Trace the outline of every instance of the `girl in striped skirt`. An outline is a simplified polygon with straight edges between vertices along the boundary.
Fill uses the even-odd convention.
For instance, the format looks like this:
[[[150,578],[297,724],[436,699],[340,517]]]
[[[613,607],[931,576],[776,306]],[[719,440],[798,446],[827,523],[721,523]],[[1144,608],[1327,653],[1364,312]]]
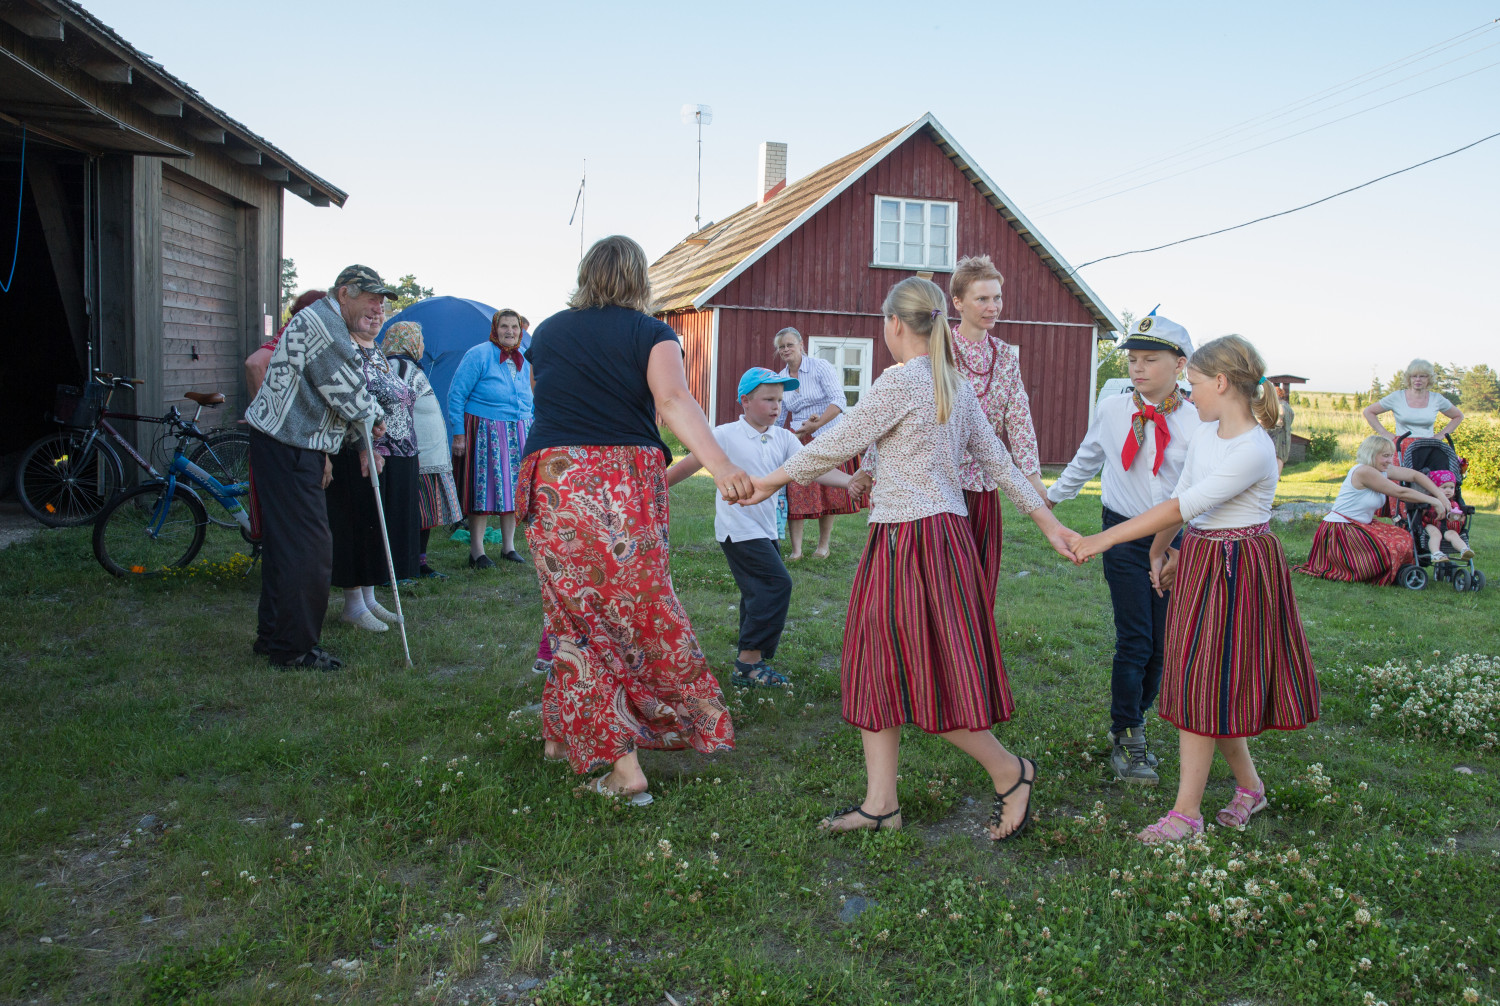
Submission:
[[[1028,824],[1035,763],[1007,752],[990,728],[1010,718],[1013,706],[982,566],[968,523],[960,470],[966,451],[1066,557],[1073,558],[1068,545],[1082,539],[1057,521],[1000,444],[969,383],[960,377],[953,362],[943,291],[930,281],[914,277],[895,285],[883,304],[885,343],[899,365],[886,370],[845,419],[766,477],[758,478],[752,503],[769,497],[792,480],[804,485],[877,444],[880,468],[873,492],[869,542],[856,570],[845,627],[840,678],[844,719],[861,729],[867,768],[866,798],[826,818],[820,826],[835,831],[902,826],[896,794],[900,730],[907,723],[943,737],[978,760],[993,778],[995,801],[989,825],[992,840],[1012,839]]]
[[[1275,426],[1279,409],[1273,389],[1265,383],[1263,359],[1248,341],[1231,334],[1204,345],[1191,356],[1187,372],[1202,425],[1193,436],[1174,496],[1142,514],[1086,539],[1074,551],[1082,561],[1117,544],[1155,533],[1151,556],[1153,583],[1159,591],[1172,587],[1159,709],[1162,717],[1178,727],[1181,761],[1178,794],[1172,811],[1136,836],[1148,845],[1185,839],[1204,830],[1201,805],[1215,749],[1225,756],[1238,782],[1232,799],[1215,817],[1222,826],[1241,827],[1269,804],[1246,741],[1266,729],[1300,730],[1319,717],[1319,688],[1282,547],[1268,523],[1279,474],[1274,446],[1266,431]],[[1188,522],[1179,558],[1167,546],[1184,521]]]

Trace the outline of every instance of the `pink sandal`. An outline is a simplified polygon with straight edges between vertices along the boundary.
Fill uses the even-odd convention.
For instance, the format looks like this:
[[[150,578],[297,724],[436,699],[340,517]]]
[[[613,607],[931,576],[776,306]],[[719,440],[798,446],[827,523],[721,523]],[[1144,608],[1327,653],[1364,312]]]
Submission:
[[[1172,809],[1163,817],[1134,836],[1144,844],[1151,845],[1180,841],[1203,832],[1204,824],[1202,820],[1190,817]]]
[[[1227,827],[1242,828],[1246,826],[1252,816],[1268,807],[1268,801],[1265,794],[1264,783],[1260,791],[1251,791],[1237,785],[1232,801],[1217,813],[1216,819],[1219,824]]]

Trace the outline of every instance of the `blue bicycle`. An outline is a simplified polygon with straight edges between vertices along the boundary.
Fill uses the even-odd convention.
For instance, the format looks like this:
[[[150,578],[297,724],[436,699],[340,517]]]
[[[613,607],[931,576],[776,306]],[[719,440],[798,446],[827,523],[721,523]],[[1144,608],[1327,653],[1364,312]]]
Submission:
[[[194,420],[184,420],[174,406],[163,420],[177,438],[175,453],[164,476],[118,493],[102,509],[94,525],[93,546],[95,557],[106,570],[119,577],[158,576],[170,570],[190,565],[202,548],[210,517],[194,486],[213,499],[240,530],[242,537],[253,546],[252,556],[259,555],[259,540],[243,501],[249,495],[249,481],[223,484],[186,456],[188,441],[208,441]],[[188,396],[202,405],[219,404],[223,396],[193,393]]]

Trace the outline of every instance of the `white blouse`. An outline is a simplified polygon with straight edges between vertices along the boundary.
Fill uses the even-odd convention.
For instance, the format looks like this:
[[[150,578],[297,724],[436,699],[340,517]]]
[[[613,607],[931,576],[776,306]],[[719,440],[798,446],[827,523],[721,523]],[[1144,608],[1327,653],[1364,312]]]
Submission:
[[[969,382],[960,379],[948,423],[938,424],[930,358],[920,355],[904,365],[890,367],[874,382],[868,394],[845,415],[844,422],[785,462],[786,472],[802,486],[862,452],[873,443],[878,446],[879,465],[871,499],[870,523],[896,523],[913,521],[944,512],[967,516],[960,469],[966,451],[1024,514],[1044,505],[997,437]]]
[[[1138,516],[1170,497],[1180,478],[1189,443],[1201,424],[1195,407],[1189,402],[1183,402],[1165,418],[1170,436],[1159,473],[1151,472],[1155,462],[1157,429],[1154,423],[1145,423],[1145,441],[1140,447],[1129,471],[1123,467],[1122,452],[1127,438],[1133,439],[1133,417],[1136,411],[1133,395],[1115,395],[1100,402],[1085,437],[1072,460],[1048,490],[1048,498],[1055,503],[1076,497],[1083,486],[1102,470],[1101,499],[1103,506],[1126,517]]]
[[[827,360],[804,354],[796,377],[800,387],[784,391],[782,411],[779,415],[777,425],[785,426],[790,415],[790,426],[794,430],[808,420],[821,415],[830,404],[836,404],[842,410],[825,425],[814,431],[812,437],[817,438],[833,430],[842,420],[847,409],[847,397],[834,365]],[[790,377],[790,368],[783,368],[778,376]]]
[[[1418,408],[1408,404],[1406,390],[1398,389],[1380,400],[1378,405],[1393,412],[1397,433],[1406,432],[1418,437],[1433,437],[1436,418],[1438,414],[1454,407],[1453,403],[1440,393],[1428,392],[1428,406]]]
[[[1259,425],[1234,438],[1223,439],[1218,436],[1219,422],[1202,422],[1189,444],[1183,471],[1173,496],[1178,499],[1183,518],[1195,527],[1204,530],[1249,527],[1265,523],[1269,520],[1279,475],[1274,446],[1269,434]]]
[[[1331,510],[1323,519],[1326,522],[1340,523],[1349,522],[1368,523],[1373,520],[1376,512],[1386,500],[1386,495],[1377,490],[1359,488],[1354,484],[1353,476],[1363,465],[1356,464],[1348,473],[1340,488]]]

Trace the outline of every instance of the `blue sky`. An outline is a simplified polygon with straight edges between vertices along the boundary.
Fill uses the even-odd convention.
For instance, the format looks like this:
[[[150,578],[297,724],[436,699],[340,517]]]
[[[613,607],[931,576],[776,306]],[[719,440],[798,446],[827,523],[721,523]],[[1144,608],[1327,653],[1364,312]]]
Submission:
[[[561,307],[572,283],[580,232],[567,226],[584,158],[588,160],[587,240],[620,231],[636,237],[654,259],[693,228],[696,133],[679,118],[683,103],[711,104],[716,120],[704,131],[703,218],[720,219],[752,199],[759,142],[787,141],[793,179],[931,111],[1072,264],[1225,226],[1315,199],[1500,131],[1500,24],[1449,49],[1269,123],[1262,137],[1204,149],[1222,156],[1399,97],[1389,105],[1208,167],[1066,212],[1065,194],[1148,162],[1155,177],[1165,156],[1500,17],[1500,6],[1475,3],[1049,4],[954,5],[952,13],[896,3],[716,5],[660,4],[365,3],[84,0],[92,12],[224,109],[351,194],[345,209],[318,209],[288,196],[286,248],[306,285],[326,285],[342,265],[362,260],[391,277],[410,271],[436,290],[516,307],[535,321]],[[1500,242],[1500,139],[1297,215],[1166,251],[1091,266],[1081,274],[1117,314],[1156,305],[1200,340],[1237,331],[1260,346],[1272,371],[1304,374],[1319,388],[1358,390],[1419,354],[1443,362],[1500,364],[1500,323],[1493,306]]]

